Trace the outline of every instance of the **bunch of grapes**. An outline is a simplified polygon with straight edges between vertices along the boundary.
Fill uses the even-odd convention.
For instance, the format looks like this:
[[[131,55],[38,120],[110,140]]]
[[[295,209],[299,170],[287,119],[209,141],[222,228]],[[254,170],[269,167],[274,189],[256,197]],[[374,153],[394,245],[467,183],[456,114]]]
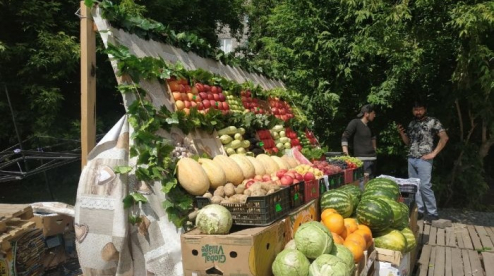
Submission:
[[[340,159],[335,159],[333,158],[328,160],[329,164],[340,167],[343,170],[347,169],[348,165],[344,160]]]

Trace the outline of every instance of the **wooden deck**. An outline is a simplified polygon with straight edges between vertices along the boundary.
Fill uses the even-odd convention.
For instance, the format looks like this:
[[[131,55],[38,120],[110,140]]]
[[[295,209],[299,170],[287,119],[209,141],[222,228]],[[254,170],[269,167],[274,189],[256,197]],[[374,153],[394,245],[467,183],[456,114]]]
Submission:
[[[488,227],[455,223],[450,227],[443,229],[437,228],[430,225],[424,225],[422,221],[418,222],[419,233],[417,241],[419,248],[419,257],[415,267],[415,275],[422,276],[494,276],[494,227]]]
[[[11,242],[19,238],[29,230],[35,227],[35,222],[28,220],[33,217],[33,211],[30,205],[22,204],[17,205],[5,204],[0,204],[0,250],[5,252],[11,249]]]

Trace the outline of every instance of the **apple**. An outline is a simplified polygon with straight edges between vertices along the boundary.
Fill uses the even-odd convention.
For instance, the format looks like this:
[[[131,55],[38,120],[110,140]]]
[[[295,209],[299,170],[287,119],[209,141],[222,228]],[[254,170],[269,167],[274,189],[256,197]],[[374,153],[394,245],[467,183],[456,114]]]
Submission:
[[[264,176],[261,175],[255,175],[254,178],[255,180],[262,181],[262,177]]]
[[[191,87],[187,84],[185,85],[184,86],[184,91],[187,93],[191,93]]]
[[[218,109],[218,107],[216,103],[216,101],[212,100],[208,101],[210,102],[210,106],[213,108]]]
[[[268,174],[266,174],[262,176],[262,179],[264,182],[271,181],[271,176]]]
[[[218,89],[218,93],[222,93],[222,89],[219,85],[217,88]]]
[[[183,110],[185,107],[185,103],[183,101],[179,100],[175,102],[176,109],[179,110]]]
[[[213,94],[213,98],[215,101],[219,101],[219,95],[217,94]]]
[[[254,179],[252,179],[248,180],[245,184],[245,188],[247,189],[256,182]]]
[[[198,86],[194,86],[192,87],[190,92],[196,95],[197,93],[198,95],[199,91],[197,87]]]
[[[229,110],[229,106],[227,102],[222,102],[223,108],[223,110]]]
[[[203,84],[199,83],[197,83],[193,86],[196,87],[198,92],[203,92],[205,91],[204,88]]]
[[[292,177],[290,178],[295,178],[295,173],[292,171],[288,171],[284,174],[286,175]]]
[[[276,175],[279,179],[280,178],[284,175],[285,175],[285,173],[289,170],[283,169],[282,169],[278,171],[277,170]]]
[[[169,81],[168,84],[172,92],[173,91],[179,91],[179,93],[181,88],[180,86],[181,84],[177,81]]]
[[[181,97],[181,93],[179,92],[172,92],[173,97],[175,101],[183,99]]]
[[[221,102],[222,100],[222,102],[226,100],[225,95],[222,93],[218,93],[218,97]]]
[[[213,100],[214,98],[213,94],[208,93],[207,95],[207,99],[209,100]]]
[[[191,104],[191,108],[197,108],[197,105],[197,104],[199,104],[194,101],[192,101]]]
[[[183,110],[187,116],[188,115],[190,114],[190,109],[188,108],[184,108]]]
[[[197,101],[197,109],[199,110],[203,110],[204,108],[203,104],[200,100],[198,103]]]
[[[203,92],[200,92],[199,95],[199,97],[203,100],[207,99],[207,93]]]
[[[300,173],[296,172],[297,173],[293,173],[295,174],[295,178],[299,181],[303,181],[304,179],[304,175],[303,177]]]
[[[294,181],[293,177],[290,176],[285,174],[282,178],[281,176],[280,182],[281,180],[281,185],[288,186],[292,184],[293,184],[293,179]]]
[[[204,87],[204,91],[208,92],[212,89],[211,88],[209,85],[205,84],[202,86]]]
[[[211,86],[211,92],[215,94],[218,93],[218,90],[216,86]]]
[[[187,94],[187,98],[189,101],[193,101],[194,99],[194,97],[195,95],[191,93],[187,93],[186,96]]]
[[[191,106],[191,102],[189,101],[184,101],[184,104],[185,108],[190,108]]]
[[[202,101],[202,102],[205,109],[210,108],[211,106],[211,104],[209,100],[205,99]]]

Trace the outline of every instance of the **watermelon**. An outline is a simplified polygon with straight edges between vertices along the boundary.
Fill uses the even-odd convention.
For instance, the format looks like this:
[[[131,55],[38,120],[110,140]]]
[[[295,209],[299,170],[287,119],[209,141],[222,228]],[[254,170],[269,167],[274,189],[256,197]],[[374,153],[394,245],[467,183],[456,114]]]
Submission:
[[[371,229],[373,233],[376,232],[382,231],[390,227],[393,222],[393,212],[390,206],[383,200],[379,198],[375,197],[368,197],[367,199],[362,199],[357,208],[356,212],[356,216],[359,223],[367,225]]]
[[[400,231],[404,236],[405,237],[407,242],[407,246],[405,252],[409,252],[413,250],[416,246],[416,240],[415,236],[410,228],[406,227],[407,228],[404,228]]]
[[[399,231],[395,229],[390,229],[383,234],[379,236],[374,238],[374,243],[375,247],[387,249],[397,251],[404,253],[407,248],[407,240],[403,234]]]
[[[395,182],[391,180],[382,178],[377,178],[379,179],[373,179],[366,184],[364,193],[368,190],[374,189],[383,190],[387,190],[395,195],[396,199],[400,197],[401,195],[400,189],[398,184]]]
[[[401,206],[398,202],[393,200],[386,197],[382,197],[381,199],[385,201],[391,208],[393,212],[393,222],[391,226],[391,228],[397,229],[401,230],[403,228],[402,225],[404,218],[403,220],[404,215],[408,220],[408,213],[403,212],[403,208]]]
[[[399,204],[402,210],[403,214],[405,214],[402,219],[401,224],[396,228],[398,229],[402,229],[409,226],[409,208],[405,203],[401,202],[399,202]]]
[[[352,198],[350,194],[346,192],[341,190],[335,189],[336,190],[331,190],[324,193],[321,198],[320,205],[322,211],[330,208],[334,209],[341,215],[345,218],[350,217],[352,213],[354,208],[352,202]]]
[[[399,197],[399,193],[398,195],[393,191],[389,191],[391,190],[379,187],[375,187],[377,188],[366,189],[362,195],[362,198],[369,196],[388,197],[387,198],[397,201]]]
[[[358,187],[354,185],[344,185],[337,189],[340,189],[352,195],[352,201],[354,208],[355,211],[361,199],[362,193],[361,189]]]

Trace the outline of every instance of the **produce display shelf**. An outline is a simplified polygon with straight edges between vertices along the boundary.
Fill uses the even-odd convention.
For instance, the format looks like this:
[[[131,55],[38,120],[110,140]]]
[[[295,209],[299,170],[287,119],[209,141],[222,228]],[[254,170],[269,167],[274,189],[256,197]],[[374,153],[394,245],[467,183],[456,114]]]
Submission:
[[[355,180],[360,179],[364,177],[364,168],[365,167],[361,166],[356,168],[353,170],[353,180]]]
[[[305,194],[305,203],[309,202],[314,199],[319,198],[320,194],[320,186],[319,179],[315,179],[310,181],[305,181],[304,196]]]
[[[303,181],[296,183],[289,186],[290,194],[290,206],[291,208],[295,208],[302,205],[306,202],[305,192],[306,190],[305,183],[306,182]]]
[[[335,189],[345,184],[344,182],[345,180],[344,176],[344,172],[339,172],[341,173],[331,174],[333,175],[328,175],[329,189]]]
[[[352,183],[354,180],[354,175],[353,173],[354,169],[345,169],[344,172],[344,181],[343,185],[344,184]]]
[[[250,196],[245,203],[238,203],[220,204],[229,210],[232,215],[233,223],[235,225],[262,226],[266,226],[282,218],[291,210],[290,203],[290,188],[282,188],[274,193],[264,196]],[[196,197],[197,206],[200,209],[207,205],[211,204],[210,199],[205,197]]]

